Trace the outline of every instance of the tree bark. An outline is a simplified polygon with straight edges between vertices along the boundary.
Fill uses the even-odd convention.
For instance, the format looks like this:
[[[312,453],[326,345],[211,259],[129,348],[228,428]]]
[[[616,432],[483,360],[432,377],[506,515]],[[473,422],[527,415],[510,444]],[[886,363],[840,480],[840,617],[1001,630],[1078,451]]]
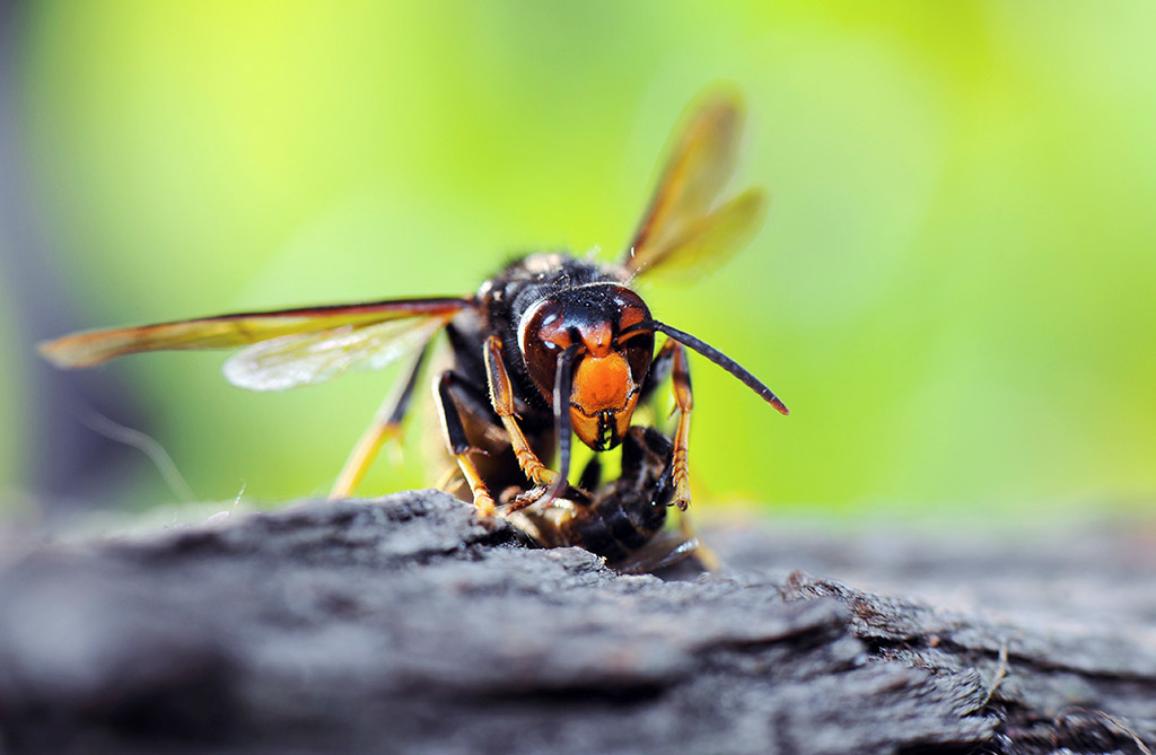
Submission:
[[[468,506],[437,492],[409,492],[377,501],[300,504],[284,510],[135,538],[37,547],[0,567],[0,750],[16,752],[298,752],[539,753],[953,753],[1150,752],[1156,741],[1156,602],[1153,549],[1143,532],[1082,534],[1036,544],[878,531],[855,535],[756,527],[721,529],[713,539],[730,569],[682,581],[616,574],[584,550],[526,548],[508,527],[477,522]]]

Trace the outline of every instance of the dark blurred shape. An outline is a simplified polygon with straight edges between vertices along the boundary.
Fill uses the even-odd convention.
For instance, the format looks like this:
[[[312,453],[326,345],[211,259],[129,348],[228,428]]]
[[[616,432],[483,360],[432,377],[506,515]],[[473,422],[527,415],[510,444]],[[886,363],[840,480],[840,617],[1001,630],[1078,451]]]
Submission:
[[[23,434],[22,449],[26,459],[25,475],[18,482],[32,493],[43,515],[49,518],[106,503],[141,460],[137,452],[86,427],[82,420],[96,412],[143,431],[147,426],[143,412],[125,385],[109,375],[96,372],[64,372],[52,368],[35,353],[35,342],[75,329],[85,321],[51,261],[68,258],[54,254],[33,200],[36,190],[26,163],[21,102],[19,58],[22,46],[23,3],[0,2],[0,167],[0,272],[6,281],[7,313],[12,319],[19,352],[4,367],[22,371],[31,390],[31,403],[23,407],[24,424],[4,431]]]
[[[927,536],[885,528],[864,536],[746,528],[716,537],[725,561],[732,535],[743,571],[678,583],[615,573],[586,550],[519,548],[511,527],[479,523],[469,506],[441,492],[408,492],[379,501],[322,502],[84,549],[42,549],[0,569],[0,745],[22,752],[475,752],[532,753],[702,752],[807,754],[1137,752],[1156,741],[1156,650],[1142,635],[1156,603],[1150,584],[1153,551],[1132,534],[1072,533],[998,549],[968,547],[954,534]],[[809,563],[822,574],[853,575],[860,570],[901,582],[913,573],[942,595],[964,595],[973,583],[1018,590],[1015,618],[986,619],[985,594],[938,609],[909,597],[878,595],[841,582],[773,568],[778,563]],[[1091,557],[1064,563],[1059,552]]]

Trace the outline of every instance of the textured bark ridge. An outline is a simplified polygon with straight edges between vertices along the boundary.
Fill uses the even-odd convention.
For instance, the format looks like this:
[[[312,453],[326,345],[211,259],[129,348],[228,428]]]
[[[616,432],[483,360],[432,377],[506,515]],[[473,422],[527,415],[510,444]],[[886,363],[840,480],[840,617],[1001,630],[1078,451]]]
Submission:
[[[317,503],[126,541],[43,548],[3,565],[0,582],[0,750],[15,752],[300,752],[320,749],[364,752],[493,753],[925,753],[1149,752],[1156,740],[1156,601],[1152,548],[1134,536],[1089,536],[1061,553],[1006,544],[952,546],[901,537],[776,534],[771,529],[722,532],[715,538],[732,571],[683,581],[617,575],[584,550],[525,548],[508,528],[478,523],[467,506],[439,493],[413,491],[373,502]],[[783,568],[784,564],[842,578],[839,582]],[[851,585],[891,592],[889,598]]]

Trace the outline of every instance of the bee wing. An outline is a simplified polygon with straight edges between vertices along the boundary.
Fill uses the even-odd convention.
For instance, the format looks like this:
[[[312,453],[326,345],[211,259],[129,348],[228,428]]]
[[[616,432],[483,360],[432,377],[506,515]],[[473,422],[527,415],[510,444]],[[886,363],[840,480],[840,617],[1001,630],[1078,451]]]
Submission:
[[[717,261],[717,255],[737,250],[757,226],[764,205],[761,192],[748,192],[716,210],[718,199],[732,177],[737,160],[743,114],[741,103],[735,94],[716,93],[695,110],[676,142],[653,197],[623,262],[628,271],[636,274],[684,257],[688,261],[710,257]],[[725,233],[717,230],[706,233],[707,226],[716,226],[736,229]],[[712,244],[700,243],[712,237]]]
[[[73,334],[38,345],[41,354],[58,367],[69,368],[93,366],[123,355],[160,350],[216,349],[248,345],[294,334],[329,332],[345,327],[356,328],[394,320],[434,318],[442,322],[474,302],[460,298],[420,298],[242,313],[140,326],[92,331]]]
[[[689,538],[682,534],[670,531],[662,531],[644,546],[613,565],[614,570],[627,574],[641,574],[656,573],[678,564],[694,555],[700,546],[698,539],[693,537]]]
[[[386,321],[363,326],[347,325],[324,331],[283,336],[249,346],[227,360],[223,369],[226,379],[238,387],[259,391],[274,391],[327,381],[353,368],[380,369],[425,343],[447,324],[452,315],[437,317]]]

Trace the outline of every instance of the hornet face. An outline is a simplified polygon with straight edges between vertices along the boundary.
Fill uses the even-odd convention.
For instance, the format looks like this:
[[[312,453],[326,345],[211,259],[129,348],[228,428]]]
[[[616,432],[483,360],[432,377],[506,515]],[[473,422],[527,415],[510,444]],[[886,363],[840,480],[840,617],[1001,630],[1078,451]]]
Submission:
[[[568,400],[570,423],[576,435],[594,451],[605,451],[618,446],[628,429],[653,358],[654,331],[644,325],[650,322],[650,312],[640,297],[631,290],[613,283],[597,283],[561,291],[541,300],[526,312],[519,325],[519,344],[531,378],[542,395],[549,401],[555,392],[560,363],[568,373],[562,380],[572,386]],[[558,358],[569,350],[573,357],[567,361]]]

